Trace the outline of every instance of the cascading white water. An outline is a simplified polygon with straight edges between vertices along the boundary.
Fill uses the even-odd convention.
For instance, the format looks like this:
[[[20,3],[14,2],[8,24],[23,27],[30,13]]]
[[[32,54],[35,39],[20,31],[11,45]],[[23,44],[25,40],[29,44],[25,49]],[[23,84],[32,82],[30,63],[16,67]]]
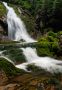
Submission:
[[[27,42],[35,42],[35,40],[30,37],[26,30],[26,28],[24,24],[21,19],[17,16],[13,9],[13,8],[10,7],[6,4],[8,3],[3,2],[4,6],[7,8],[8,12],[7,16],[8,30],[8,35],[9,39],[18,41],[22,39],[26,41]]]
[[[34,63],[35,65],[40,67],[50,72],[58,72],[56,71],[62,72],[62,68],[61,64],[62,66],[62,61],[57,60],[47,57],[40,57],[37,55],[36,50],[29,47],[30,48],[20,48],[23,50],[23,54],[24,54],[27,60],[27,62],[25,63],[23,63],[15,66],[18,68],[20,68],[26,70],[26,66],[29,64],[30,64]],[[27,42],[33,42],[36,41],[32,39],[27,32],[25,27],[22,21],[22,20],[19,19],[15,13],[13,9],[14,8],[9,7],[6,3],[3,3],[8,10],[7,18],[8,26],[8,34],[9,38],[13,40],[17,40],[17,41],[21,39],[25,40]]]
[[[62,61],[57,60],[47,57],[39,57],[36,52],[36,50],[29,47],[27,48],[22,48],[24,56],[25,54],[27,61],[27,63],[25,64],[29,63],[27,64],[32,64],[33,62],[33,64],[46,70],[53,73],[54,72],[58,72],[56,71],[62,72],[62,68],[61,64],[62,66]],[[26,65],[24,66],[26,69]],[[19,67],[20,69],[20,64]]]

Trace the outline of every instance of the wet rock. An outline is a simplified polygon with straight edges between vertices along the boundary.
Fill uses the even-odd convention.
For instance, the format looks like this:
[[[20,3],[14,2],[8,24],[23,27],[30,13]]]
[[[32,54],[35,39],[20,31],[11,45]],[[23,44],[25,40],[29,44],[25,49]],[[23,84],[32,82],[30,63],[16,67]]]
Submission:
[[[2,70],[0,70],[0,85],[4,85],[8,80],[8,79],[4,71]]]
[[[3,35],[8,35],[8,25],[6,21],[6,19],[7,18],[4,17],[0,18],[0,28],[1,26],[0,30],[3,31]],[[1,28],[2,28],[2,29],[1,30]]]

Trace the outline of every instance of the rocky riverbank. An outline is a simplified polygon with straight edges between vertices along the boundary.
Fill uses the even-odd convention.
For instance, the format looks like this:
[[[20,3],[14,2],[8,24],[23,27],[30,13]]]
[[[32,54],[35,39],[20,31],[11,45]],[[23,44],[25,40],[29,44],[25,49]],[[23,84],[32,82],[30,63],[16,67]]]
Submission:
[[[0,85],[0,90],[58,90],[56,89],[61,90],[62,86],[62,78],[60,77],[57,79],[50,76],[46,76],[48,77],[40,75],[38,76],[39,75],[35,76],[34,74],[34,76],[31,74],[25,74],[21,76],[19,75],[20,76],[16,76],[13,78],[8,80],[6,77],[7,76],[4,76],[5,80],[3,79],[2,79],[4,82],[1,84]],[[1,80],[1,77],[0,79]],[[6,83],[5,81],[6,80]],[[60,81],[60,82],[59,83],[59,81]]]

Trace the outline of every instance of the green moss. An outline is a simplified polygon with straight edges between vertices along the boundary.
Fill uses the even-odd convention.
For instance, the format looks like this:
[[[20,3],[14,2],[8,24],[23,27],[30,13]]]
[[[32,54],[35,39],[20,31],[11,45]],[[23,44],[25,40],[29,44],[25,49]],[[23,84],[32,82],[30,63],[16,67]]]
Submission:
[[[6,13],[7,12],[6,9],[2,3],[0,3],[0,17],[4,16]]]
[[[54,31],[49,31],[48,34],[48,36],[53,36],[51,37],[57,38],[57,33],[52,32]]]
[[[7,59],[1,58],[0,59],[0,69],[1,69],[5,72],[7,76],[11,76],[20,74],[24,73],[22,72],[24,71],[17,68],[11,63],[6,60]]]
[[[37,52],[39,56],[50,56],[51,57],[53,55],[53,52],[50,52],[50,48],[51,48],[51,43],[48,42],[44,42],[44,41],[39,42],[39,46],[37,47]],[[40,46],[40,47],[39,46]]]
[[[57,37],[58,36],[62,35],[62,31],[60,31],[57,33]]]
[[[26,61],[25,56],[23,54],[22,50],[18,48],[15,49],[14,47],[7,49],[7,51],[6,51],[2,54],[8,55],[11,60],[15,63],[22,63]]]
[[[5,45],[16,44],[21,42],[18,41],[14,41],[4,40],[6,41],[2,40],[4,41],[1,40],[0,42],[0,46],[1,44]]]
[[[35,66],[35,64],[31,64],[27,65],[27,67],[28,71],[32,71],[34,73],[38,73],[36,74],[41,73],[39,74],[43,73],[47,72],[47,71],[39,67]]]

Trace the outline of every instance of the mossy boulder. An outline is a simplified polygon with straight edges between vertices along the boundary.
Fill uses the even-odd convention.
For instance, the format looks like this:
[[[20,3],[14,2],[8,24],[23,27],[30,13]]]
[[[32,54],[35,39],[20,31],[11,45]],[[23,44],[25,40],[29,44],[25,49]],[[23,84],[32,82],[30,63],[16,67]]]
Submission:
[[[0,58],[0,69],[1,69],[5,72],[7,76],[12,76],[20,74],[22,74],[24,71],[17,68],[11,63],[5,59],[4,58]]]
[[[19,64],[25,62],[26,62],[25,56],[23,54],[22,50],[18,48],[14,49],[16,48],[13,47],[8,49],[2,54],[7,55],[8,55],[8,56],[15,64]]]

